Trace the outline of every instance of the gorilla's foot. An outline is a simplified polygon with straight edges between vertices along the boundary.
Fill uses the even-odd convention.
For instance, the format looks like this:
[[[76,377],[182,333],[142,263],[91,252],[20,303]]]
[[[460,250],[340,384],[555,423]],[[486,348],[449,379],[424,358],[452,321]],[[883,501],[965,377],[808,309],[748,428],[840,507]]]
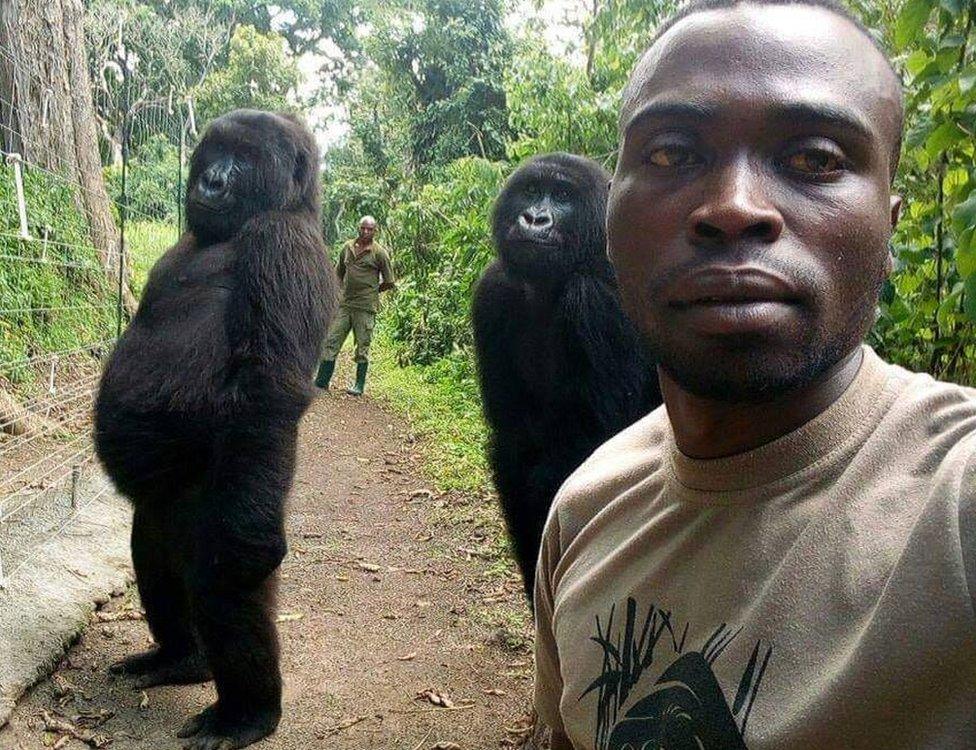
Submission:
[[[202,712],[190,718],[177,733],[177,737],[187,740],[183,744],[184,750],[235,750],[252,744],[274,732],[280,719],[280,710],[277,709],[244,716],[239,715],[223,716],[218,703],[214,703]]]
[[[175,655],[157,647],[148,651],[130,656],[111,665],[110,672],[132,678],[133,688],[142,689],[162,685],[194,684],[208,681],[213,678],[204,656],[196,651]]]

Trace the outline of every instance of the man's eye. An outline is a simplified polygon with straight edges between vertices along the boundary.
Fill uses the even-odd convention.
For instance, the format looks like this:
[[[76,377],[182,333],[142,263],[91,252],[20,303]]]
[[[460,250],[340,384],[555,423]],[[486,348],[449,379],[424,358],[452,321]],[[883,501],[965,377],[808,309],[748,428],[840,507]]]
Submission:
[[[653,149],[647,156],[647,162],[655,166],[665,168],[677,168],[691,165],[697,163],[697,158],[693,151],[687,148],[679,146],[667,146]]]
[[[787,166],[791,169],[805,174],[820,175],[833,173],[843,168],[843,162],[840,156],[821,149],[806,149],[792,154],[786,160]]]

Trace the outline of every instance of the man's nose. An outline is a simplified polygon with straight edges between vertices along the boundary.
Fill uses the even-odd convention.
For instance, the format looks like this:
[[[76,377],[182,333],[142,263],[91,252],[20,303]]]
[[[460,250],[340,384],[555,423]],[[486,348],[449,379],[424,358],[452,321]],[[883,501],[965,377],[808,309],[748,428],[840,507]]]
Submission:
[[[743,156],[730,163],[716,172],[701,204],[688,217],[687,231],[689,238],[696,245],[720,245],[744,239],[752,239],[770,243],[776,241],[783,230],[783,217],[767,195],[769,177],[763,174]]]

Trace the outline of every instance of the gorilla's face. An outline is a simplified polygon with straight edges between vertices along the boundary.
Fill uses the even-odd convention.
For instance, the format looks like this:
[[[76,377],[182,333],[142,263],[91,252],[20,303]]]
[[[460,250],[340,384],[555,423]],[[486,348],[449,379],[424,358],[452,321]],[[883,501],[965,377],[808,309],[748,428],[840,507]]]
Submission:
[[[221,241],[231,238],[251,217],[264,212],[277,210],[290,211],[315,208],[317,204],[317,177],[309,167],[316,162],[314,143],[305,131],[289,116],[251,110],[236,110],[213,121],[192,156],[186,201],[189,227],[203,241]]]
[[[591,260],[588,256],[595,252],[603,257],[605,250],[604,217],[607,189],[607,175],[596,165],[580,158],[562,154],[554,154],[532,160],[515,172],[505,185],[495,207],[493,219],[493,239],[499,254],[512,271],[534,280],[558,279],[580,264]]]

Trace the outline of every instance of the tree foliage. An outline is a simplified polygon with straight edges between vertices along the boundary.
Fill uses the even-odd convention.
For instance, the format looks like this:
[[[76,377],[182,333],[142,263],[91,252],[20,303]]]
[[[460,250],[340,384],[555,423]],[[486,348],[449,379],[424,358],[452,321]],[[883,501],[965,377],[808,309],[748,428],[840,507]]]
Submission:
[[[237,105],[277,107],[296,100],[300,83],[295,56],[315,51],[323,74],[311,99],[345,109],[349,133],[324,154],[323,230],[334,247],[351,235],[361,214],[375,214],[403,281],[384,314],[402,360],[428,363],[445,356],[464,356],[470,342],[466,319],[471,285],[490,258],[488,220],[491,202],[501,180],[519,162],[538,152],[565,150],[599,159],[611,170],[616,157],[618,100],[627,76],[659,23],[677,7],[677,0],[578,0],[569,6],[568,23],[575,40],[555,50],[540,42],[539,18],[549,6],[542,0],[524,0],[520,7],[502,0],[284,0],[269,7],[238,0],[88,0],[92,62],[107,162],[111,160],[121,73],[130,77],[127,95],[147,104],[192,98],[202,120]],[[852,9],[890,51],[905,84],[906,131],[895,189],[904,196],[903,216],[892,241],[897,270],[884,290],[872,343],[889,359],[945,378],[976,384],[976,37],[973,5],[965,0],[848,0]],[[147,138],[143,160],[146,178],[137,189],[145,213],[158,217],[173,167],[173,152]],[[520,21],[513,8],[535,6],[537,15]]]

